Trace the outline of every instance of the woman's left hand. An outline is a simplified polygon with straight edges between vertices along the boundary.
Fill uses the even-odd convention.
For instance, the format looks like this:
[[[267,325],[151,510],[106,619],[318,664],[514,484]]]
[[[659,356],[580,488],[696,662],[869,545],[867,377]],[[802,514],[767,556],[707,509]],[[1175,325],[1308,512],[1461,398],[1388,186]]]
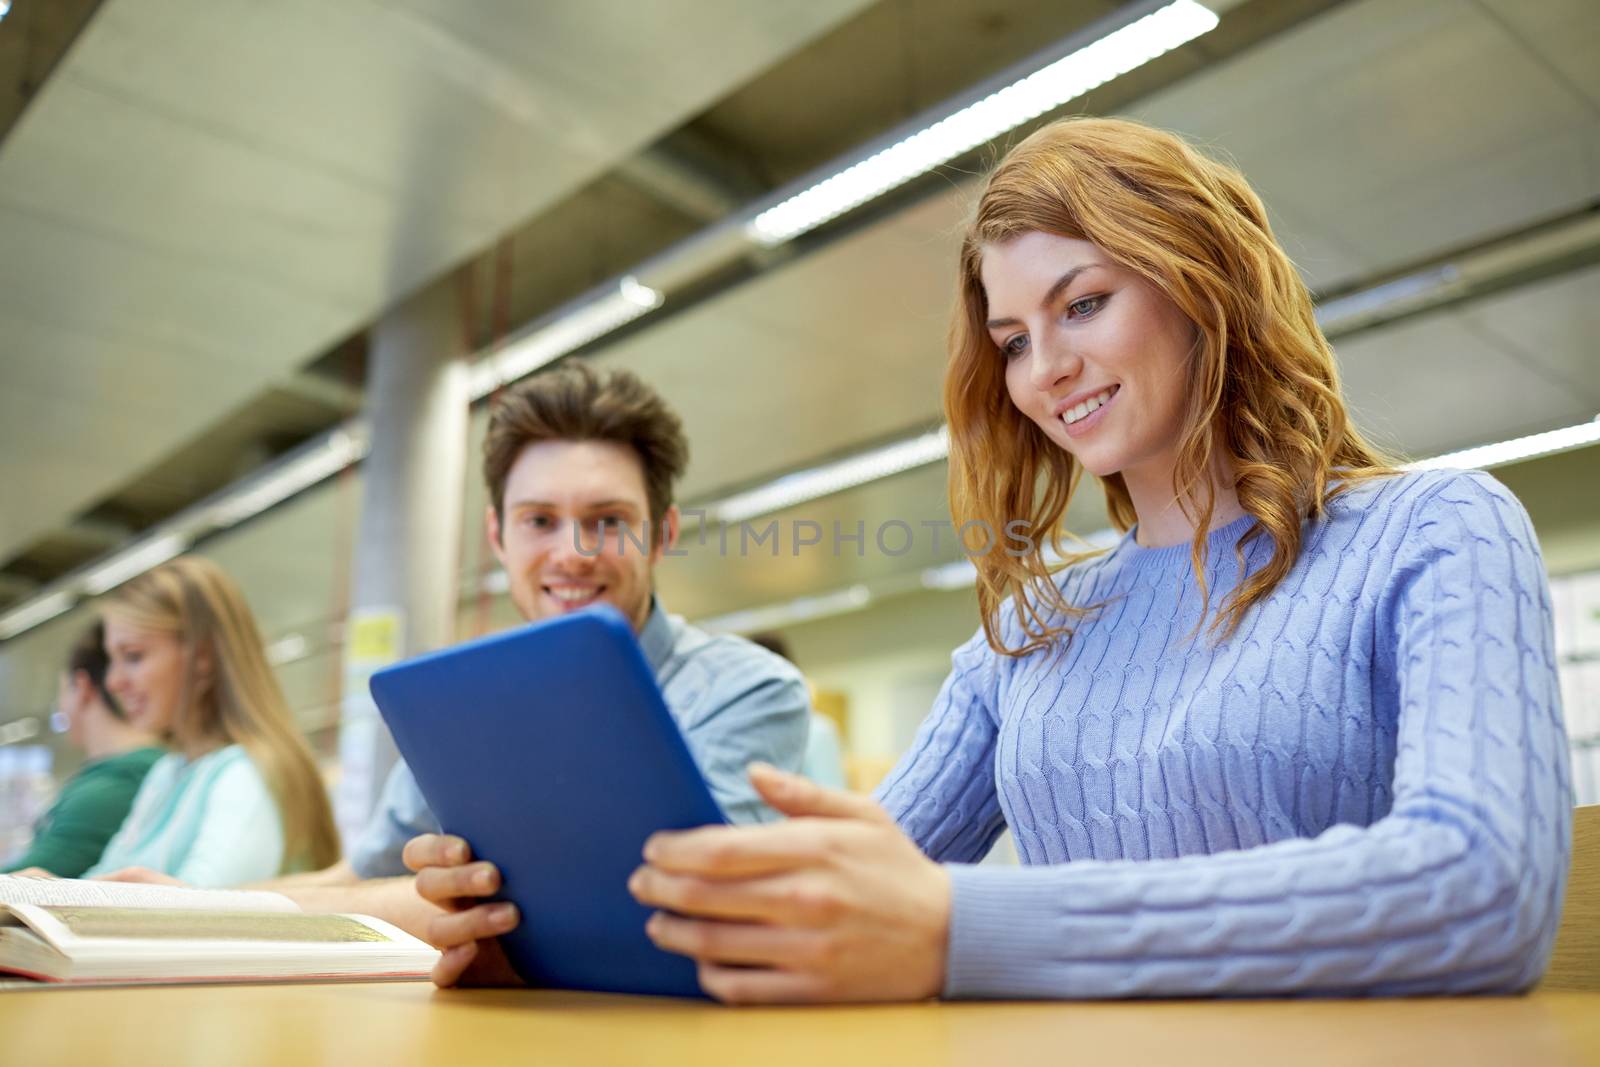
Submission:
[[[920,1000],[939,995],[944,985],[951,893],[948,873],[926,857],[871,798],[823,787],[763,764],[754,764],[749,776],[763,799],[790,819],[773,825],[704,828],[653,835],[645,845],[645,864],[630,878],[629,889],[640,902],[657,909],[646,930],[658,947],[696,959],[702,988],[713,997],[729,1003]]]
[[[177,887],[187,887],[187,883],[158,871],[143,867],[126,867],[101,875],[95,876],[92,880],[153,884]]]

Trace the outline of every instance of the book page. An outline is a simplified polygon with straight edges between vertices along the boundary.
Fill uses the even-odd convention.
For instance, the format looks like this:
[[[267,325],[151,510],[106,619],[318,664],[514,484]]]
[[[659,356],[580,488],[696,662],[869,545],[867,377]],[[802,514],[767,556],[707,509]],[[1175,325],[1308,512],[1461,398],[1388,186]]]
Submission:
[[[246,911],[299,912],[298,907],[291,900],[278,894],[260,891],[206,890],[155,885],[68,879],[39,879],[0,875],[0,904],[29,904],[86,907],[177,909],[195,911]]]
[[[74,939],[101,938],[164,941],[225,941],[286,942],[304,945],[316,944],[387,943],[392,939],[355,918],[338,914],[319,915],[249,912],[192,911],[42,906]]]

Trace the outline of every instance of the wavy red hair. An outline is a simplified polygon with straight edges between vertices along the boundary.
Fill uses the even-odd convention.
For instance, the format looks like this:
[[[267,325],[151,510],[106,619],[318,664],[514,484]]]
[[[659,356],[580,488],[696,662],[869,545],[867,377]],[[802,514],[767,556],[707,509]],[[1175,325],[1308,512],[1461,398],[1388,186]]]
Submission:
[[[1017,518],[1044,532],[1069,565],[1091,554],[1062,551],[1059,526],[1083,469],[1013,406],[1006,388],[1004,358],[990,338],[980,271],[984,248],[1035,231],[1089,241],[1165,295],[1194,325],[1198,339],[1189,369],[1189,390],[1173,487],[1196,523],[1191,560],[1210,612],[1204,577],[1206,538],[1215,505],[1214,469],[1230,472],[1241,507],[1258,521],[1234,551],[1258,536],[1272,541],[1272,557],[1239,586],[1212,620],[1214,631],[1230,636],[1250,607],[1267,596],[1289,571],[1301,547],[1303,523],[1358,480],[1395,473],[1393,465],[1364,440],[1349,419],[1330,346],[1316,323],[1309,290],[1272,233],[1263,205],[1236,168],[1204,156],[1174,134],[1124,119],[1074,118],[1043,127],[1007,153],[986,181],[962,243],[943,403],[951,435],[950,500],[956,526],[979,520],[995,531]],[[1023,557],[990,551],[975,558],[984,628],[991,647],[1007,655],[1024,655],[1070,636],[1072,624],[1095,606],[1066,603],[1038,540]],[[1120,475],[1102,479],[1109,516],[1125,532],[1137,518]],[[1024,643],[1012,649],[1001,640],[998,612],[1008,598],[1015,604]]]

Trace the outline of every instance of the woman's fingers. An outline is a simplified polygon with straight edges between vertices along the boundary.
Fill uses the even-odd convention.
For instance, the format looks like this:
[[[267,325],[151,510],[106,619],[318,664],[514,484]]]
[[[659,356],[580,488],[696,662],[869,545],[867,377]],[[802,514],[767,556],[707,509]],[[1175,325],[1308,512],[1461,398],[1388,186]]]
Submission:
[[[825,979],[820,975],[771,969],[760,969],[703,962],[699,965],[698,976],[701,987],[710,996],[726,1004],[761,1004],[814,1003],[837,999]]]
[[[628,889],[641,904],[682,915],[735,922],[763,922],[805,927],[819,927],[836,919],[841,911],[840,899],[827,880],[798,873],[739,880],[706,879],[690,875],[678,875],[648,866],[637,869],[629,880]]]
[[[736,879],[774,874],[806,867],[825,865],[846,850],[866,823],[858,820],[819,818],[798,818],[775,824],[742,826],[720,826],[653,834],[645,843],[643,854],[649,865],[668,872],[690,874],[708,878]]]
[[[646,932],[657,946],[665,950],[694,958],[698,961],[741,966],[803,966],[815,956],[814,945],[820,938],[812,931],[759,924],[704,921],[658,912],[646,924]]]
[[[764,800],[775,809],[791,817],[809,816],[831,818],[861,819],[876,822],[889,822],[887,814],[878,803],[867,795],[825,787],[801,775],[786,772],[764,762],[751,763],[748,770],[750,780]]]
[[[751,780],[769,803],[791,817],[782,823],[751,826],[717,826],[651,835],[644,847],[644,858],[653,866],[663,870],[715,878],[747,878],[827,863],[866,828],[879,828],[890,821],[880,806],[868,797],[823,787],[801,777],[758,762],[750,767]]]

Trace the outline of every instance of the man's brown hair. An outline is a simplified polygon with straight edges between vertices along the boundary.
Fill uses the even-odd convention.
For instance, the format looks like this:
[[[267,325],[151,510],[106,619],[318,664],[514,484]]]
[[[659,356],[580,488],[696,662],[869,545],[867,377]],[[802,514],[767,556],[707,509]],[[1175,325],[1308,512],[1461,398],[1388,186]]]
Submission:
[[[652,526],[658,526],[673,502],[673,486],[688,464],[688,445],[679,419],[658,394],[635,375],[622,369],[601,374],[577,362],[535,376],[506,390],[494,404],[484,445],[484,479],[497,516],[503,521],[505,483],[512,465],[527,446],[546,441],[605,441],[629,447],[638,455],[642,466]]]
[[[125,720],[126,716],[120,705],[107,688],[107,679],[109,668],[109,657],[105,649],[104,622],[97,618],[79,637],[68,654],[67,669],[69,675],[82,671],[89,680],[96,693],[111,714],[119,720]]]

